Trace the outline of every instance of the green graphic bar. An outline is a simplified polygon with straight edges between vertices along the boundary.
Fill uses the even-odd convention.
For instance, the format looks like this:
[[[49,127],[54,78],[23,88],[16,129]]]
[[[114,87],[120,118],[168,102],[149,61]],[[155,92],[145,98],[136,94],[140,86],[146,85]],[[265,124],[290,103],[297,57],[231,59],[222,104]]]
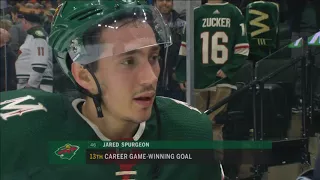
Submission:
[[[130,141],[112,142],[103,142],[100,141],[96,142],[88,142],[88,148],[102,148],[100,149],[109,148],[126,148],[149,149],[272,149],[272,142],[264,141],[254,141],[256,142],[250,141],[138,141],[134,142]]]
[[[59,141],[55,142],[49,142],[53,145],[55,144],[60,147],[66,144],[71,144],[77,146],[81,148],[96,149],[130,148],[141,149],[272,149],[272,141],[76,141],[64,142]]]

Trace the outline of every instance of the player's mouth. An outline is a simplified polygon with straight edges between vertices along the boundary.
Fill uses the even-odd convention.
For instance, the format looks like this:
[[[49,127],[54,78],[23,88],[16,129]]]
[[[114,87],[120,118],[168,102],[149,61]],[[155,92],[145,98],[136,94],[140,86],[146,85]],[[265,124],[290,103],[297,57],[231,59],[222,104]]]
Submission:
[[[155,95],[155,92],[153,91],[149,91],[138,95],[133,98],[134,102],[145,108],[152,106]]]

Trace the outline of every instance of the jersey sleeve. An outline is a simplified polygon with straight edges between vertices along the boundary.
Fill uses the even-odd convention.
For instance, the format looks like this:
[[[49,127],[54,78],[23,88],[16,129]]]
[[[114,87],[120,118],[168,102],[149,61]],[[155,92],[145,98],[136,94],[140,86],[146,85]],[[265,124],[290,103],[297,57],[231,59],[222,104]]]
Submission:
[[[229,79],[232,79],[236,71],[244,64],[247,57],[248,57],[249,51],[249,45],[247,37],[246,26],[245,28],[244,18],[241,12],[238,8],[235,7],[235,12],[233,17],[232,26],[236,32],[234,36],[235,40],[234,48],[230,50],[233,51],[233,55],[225,64],[221,69],[226,75]]]
[[[37,87],[36,88],[40,85],[44,71],[45,71],[48,65],[48,62],[50,55],[49,47],[46,40],[42,38],[34,38],[34,42],[32,48],[31,46],[32,56],[33,60],[31,65],[32,69],[29,80],[28,79],[28,84],[33,87]]]
[[[183,29],[183,31],[181,43],[180,47],[179,54],[177,62],[175,69],[176,78],[179,83],[182,83],[186,81],[186,57],[187,53],[186,42],[186,24]]]

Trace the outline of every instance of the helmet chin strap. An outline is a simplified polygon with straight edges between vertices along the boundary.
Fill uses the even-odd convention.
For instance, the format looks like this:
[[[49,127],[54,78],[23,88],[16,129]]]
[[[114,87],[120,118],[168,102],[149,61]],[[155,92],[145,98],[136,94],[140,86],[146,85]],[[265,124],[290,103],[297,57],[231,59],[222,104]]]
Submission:
[[[87,90],[83,88],[80,88],[80,91],[84,94],[92,98],[94,103],[96,107],[98,117],[101,118],[103,117],[102,108],[101,109],[102,99],[102,93],[100,85],[96,77],[92,72],[88,70],[92,76],[95,82],[97,87],[98,93],[94,95],[94,94],[91,93]]]

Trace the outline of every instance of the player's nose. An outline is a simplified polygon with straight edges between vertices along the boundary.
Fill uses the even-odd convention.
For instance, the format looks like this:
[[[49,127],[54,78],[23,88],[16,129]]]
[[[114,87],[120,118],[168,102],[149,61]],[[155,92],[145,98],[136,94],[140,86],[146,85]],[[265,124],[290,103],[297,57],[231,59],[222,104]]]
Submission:
[[[145,62],[139,72],[139,84],[144,85],[152,85],[157,83],[158,79],[158,77],[157,68],[153,66],[153,65],[148,62]]]

